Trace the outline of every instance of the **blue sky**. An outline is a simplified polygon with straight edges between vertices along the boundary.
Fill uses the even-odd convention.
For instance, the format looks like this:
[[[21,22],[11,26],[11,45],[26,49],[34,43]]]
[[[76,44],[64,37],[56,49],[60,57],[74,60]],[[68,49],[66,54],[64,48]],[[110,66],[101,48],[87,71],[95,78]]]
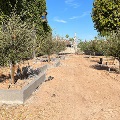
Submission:
[[[94,39],[95,35],[96,37],[98,33],[97,32],[94,28],[94,25],[91,18],[91,14],[90,14],[92,11],[93,0],[46,0],[47,8],[48,16],[47,14],[48,23],[51,27],[53,29],[53,33],[54,35],[58,35],[64,37],[65,37],[66,33],[67,35],[68,33],[69,37],[73,38],[76,32],[77,38],[84,40],[89,40]]]

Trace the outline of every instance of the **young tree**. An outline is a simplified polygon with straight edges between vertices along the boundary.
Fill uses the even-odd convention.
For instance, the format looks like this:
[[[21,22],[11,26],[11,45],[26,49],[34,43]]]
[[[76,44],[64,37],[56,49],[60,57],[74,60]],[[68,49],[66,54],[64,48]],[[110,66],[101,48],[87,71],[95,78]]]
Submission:
[[[27,25],[28,23],[30,27],[32,27],[34,32],[32,32],[33,34],[32,33],[32,37],[34,40],[34,46],[33,51],[34,57],[38,55],[39,53],[40,55],[40,47],[39,49],[41,42],[41,41],[45,41],[45,37],[47,36],[47,33],[52,31],[48,23],[47,22],[42,20],[42,15],[43,17],[46,13],[47,15],[46,8],[47,10],[46,5],[46,0],[1,0],[0,3],[1,3],[0,10],[0,23],[1,23],[3,19],[7,16],[10,16],[11,11],[15,8],[16,10],[16,14],[19,15],[20,15],[22,21],[26,22]],[[22,13],[22,17],[21,15]]]
[[[120,31],[118,31],[118,32],[113,34],[110,36],[109,37],[108,39],[107,37],[106,45],[106,49],[105,50],[106,54],[112,56],[118,60],[119,62],[119,74],[120,72]]]
[[[64,51],[66,48],[65,42],[60,40],[53,40],[54,44],[54,53],[59,54],[59,52]]]
[[[4,20],[2,26],[0,26],[0,51],[2,51],[2,53],[0,55],[0,64],[3,65],[7,64],[9,61],[11,68],[11,75],[12,83],[15,83],[14,76],[14,68],[16,60],[18,63],[21,59],[31,57],[32,50],[33,46],[32,47],[33,42],[31,38],[31,28],[26,23],[21,20],[20,16],[19,16],[14,12],[12,12],[11,16],[6,19],[8,20]]]
[[[109,35],[111,31],[116,31],[120,26],[120,13],[119,15],[120,11],[120,1],[118,0],[94,0],[92,12],[92,19],[94,23],[94,25],[97,30],[102,36]]]
[[[47,33],[47,37],[46,35],[45,38],[42,40],[40,46],[41,44],[39,51],[40,49],[40,53],[46,55],[48,55],[48,62],[50,62],[50,57],[54,52],[54,45],[55,45],[52,39],[52,34],[51,33]],[[44,39],[45,39],[45,40],[44,41]]]

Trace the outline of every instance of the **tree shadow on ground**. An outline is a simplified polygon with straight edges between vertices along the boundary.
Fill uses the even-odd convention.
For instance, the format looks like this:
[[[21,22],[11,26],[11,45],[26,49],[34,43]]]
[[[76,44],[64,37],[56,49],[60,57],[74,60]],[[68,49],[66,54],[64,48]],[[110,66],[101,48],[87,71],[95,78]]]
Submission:
[[[25,66],[27,67],[22,67],[22,71],[19,67],[17,70],[17,72],[15,76],[15,84],[20,78],[20,80],[24,80],[32,77],[38,76],[42,71],[41,72],[40,68],[38,68],[34,69],[29,66]]]
[[[6,79],[10,79],[10,75],[8,76],[7,76],[3,74],[1,74],[0,77],[0,83],[4,82]]]
[[[89,58],[89,56],[84,56],[84,58]]]
[[[98,64],[99,60],[90,60],[90,62],[97,62]]]
[[[90,66],[90,67],[97,70],[105,70],[110,72],[116,72],[116,69],[114,68],[110,68],[110,71],[109,71],[109,67],[108,66],[104,66],[97,64],[93,65]]]

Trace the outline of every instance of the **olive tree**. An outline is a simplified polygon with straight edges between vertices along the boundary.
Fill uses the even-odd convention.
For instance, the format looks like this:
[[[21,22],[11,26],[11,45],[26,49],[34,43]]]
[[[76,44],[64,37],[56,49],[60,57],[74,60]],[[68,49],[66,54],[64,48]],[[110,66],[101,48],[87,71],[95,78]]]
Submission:
[[[65,50],[66,48],[65,42],[61,40],[55,40],[53,41],[54,43],[54,54],[55,52],[58,56],[59,52],[60,52]]]
[[[2,21],[3,24],[0,27],[0,52],[1,50],[0,57],[0,65],[8,65],[6,64],[10,63],[11,72],[11,76],[12,82],[13,83],[15,82],[14,77],[14,66],[17,60],[18,63],[21,59],[31,57],[33,45],[33,42],[31,38],[31,28],[26,23],[21,20],[20,16],[19,16],[14,12],[12,12],[10,17],[6,18],[7,20]]]
[[[106,45],[106,49],[105,50],[106,54],[112,56],[118,60],[119,62],[119,74],[120,72],[120,31],[118,31],[118,32],[113,34],[108,37],[107,38]]]
[[[50,57],[54,52],[54,43],[52,39],[52,34],[51,33],[47,33],[47,36],[44,36],[44,39],[42,40],[41,41],[39,52],[40,53],[43,55],[48,55],[48,62],[50,62]]]

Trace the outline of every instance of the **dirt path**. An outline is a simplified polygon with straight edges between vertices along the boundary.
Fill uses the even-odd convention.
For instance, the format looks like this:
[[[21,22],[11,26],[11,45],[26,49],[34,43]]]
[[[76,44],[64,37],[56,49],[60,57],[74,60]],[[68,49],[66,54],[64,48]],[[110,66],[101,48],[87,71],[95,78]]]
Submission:
[[[61,66],[56,68],[49,69],[47,73],[47,77],[50,76],[54,77],[54,79],[50,81],[48,81],[42,84],[34,94],[26,101],[24,105],[16,105],[12,106],[8,105],[2,105],[0,109],[0,120],[11,120],[9,119],[16,120],[120,120],[120,75],[111,73],[109,73],[106,71],[93,69],[93,68],[89,66],[95,64],[95,62],[90,62],[90,60],[81,55],[70,55],[70,56],[66,58],[66,60],[61,61]]]

